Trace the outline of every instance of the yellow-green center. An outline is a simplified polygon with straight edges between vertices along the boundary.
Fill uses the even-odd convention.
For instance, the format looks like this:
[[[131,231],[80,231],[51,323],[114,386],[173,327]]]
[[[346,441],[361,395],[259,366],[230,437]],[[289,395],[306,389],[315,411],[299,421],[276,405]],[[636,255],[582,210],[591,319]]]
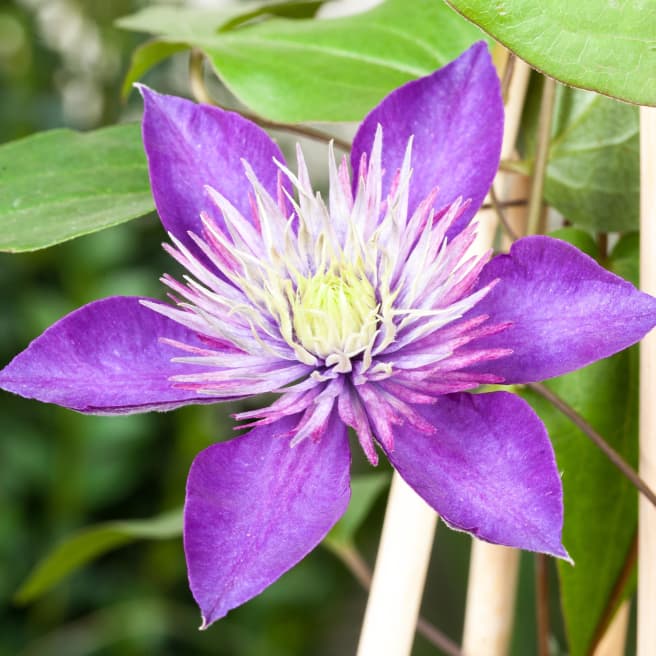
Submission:
[[[293,324],[297,340],[308,351],[322,358],[326,358],[331,355],[341,355],[349,358],[361,352],[371,345],[375,337],[378,320],[378,306],[374,288],[364,273],[347,264],[309,278],[301,278],[298,282],[296,292],[292,300]]]

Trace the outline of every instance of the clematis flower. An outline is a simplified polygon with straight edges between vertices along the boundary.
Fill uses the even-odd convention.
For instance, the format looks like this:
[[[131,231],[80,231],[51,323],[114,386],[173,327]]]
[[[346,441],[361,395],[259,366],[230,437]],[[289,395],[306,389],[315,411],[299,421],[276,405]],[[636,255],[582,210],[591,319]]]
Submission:
[[[182,281],[164,275],[173,303],[119,296],[91,303],[56,322],[0,372],[0,384],[5,390],[86,413],[115,414],[171,409],[189,403],[210,403],[268,392],[280,394],[270,406],[235,416],[250,429],[245,435],[209,447],[197,456],[189,473],[184,520],[184,543],[191,589],[207,625],[256,595],[313,549],[342,515],[349,501],[349,426],[372,465],[382,452],[405,480],[452,526],[487,541],[569,558],[561,542],[562,490],[553,452],[544,426],[525,401],[508,392],[468,393],[483,384],[518,384],[557,376],[614,353],[640,340],[656,324],[656,302],[564,242],[540,236],[518,240],[507,256],[470,255],[477,228],[473,220],[498,167],[503,121],[499,82],[484,43],[478,43],[445,68],[393,91],[365,118],[356,135],[349,163],[328,157],[330,188],[327,201],[313,191],[300,149],[296,174],[288,168],[278,147],[259,127],[235,114],[141,88],[145,104],[143,134],[155,203],[172,243],[164,247],[186,271]]]

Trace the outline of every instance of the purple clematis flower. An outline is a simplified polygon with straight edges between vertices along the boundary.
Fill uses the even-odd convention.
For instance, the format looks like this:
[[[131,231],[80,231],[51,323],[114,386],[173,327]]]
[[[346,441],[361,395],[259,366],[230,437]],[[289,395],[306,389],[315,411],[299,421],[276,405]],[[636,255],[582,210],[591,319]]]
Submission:
[[[260,128],[235,114],[142,89],[145,103],[143,133],[155,203],[173,244],[165,248],[186,270],[183,283],[164,275],[176,304],[120,296],[91,303],[58,321],[0,372],[1,388],[86,413],[120,414],[219,401],[272,391],[281,395],[268,407],[238,415],[252,430],[232,441],[215,444],[198,455],[188,475],[184,540],[191,588],[206,626],[263,590],[315,547],[344,512],[349,499],[349,450],[347,427],[351,427],[368,459],[376,465],[379,447],[399,473],[450,525],[488,541],[568,558],[561,541],[562,490],[553,452],[543,424],[523,400],[507,392],[466,394],[483,383],[523,383],[556,376],[610,355],[640,340],[656,323],[656,302],[567,244],[543,236],[519,240],[507,256],[471,256],[476,226],[471,220],[489,188],[498,165],[503,119],[499,82],[484,43],[476,44],[451,64],[390,94],[365,118],[355,138],[350,166],[329,156],[330,189],[327,203],[313,191],[300,149],[297,175],[289,171],[277,146]]]

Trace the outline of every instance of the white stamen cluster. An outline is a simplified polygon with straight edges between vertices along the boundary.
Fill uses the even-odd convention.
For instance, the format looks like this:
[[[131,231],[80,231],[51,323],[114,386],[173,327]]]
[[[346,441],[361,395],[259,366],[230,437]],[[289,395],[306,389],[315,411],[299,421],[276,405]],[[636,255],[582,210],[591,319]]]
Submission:
[[[175,248],[166,249],[190,272],[183,285],[166,275],[162,280],[178,295],[177,308],[146,302],[148,306],[204,336],[230,344],[245,355],[207,349],[203,352],[178,343],[189,354],[177,360],[207,368],[203,372],[174,377],[177,383],[193,385],[202,393],[227,396],[278,390],[309,373],[317,380],[327,380],[352,371],[356,386],[365,380],[380,380],[392,375],[395,351],[461,318],[488,290],[466,293],[484,258],[467,258],[467,248],[473,238],[473,226],[465,230],[452,245],[447,244],[446,232],[459,213],[461,202],[454,203],[436,224],[433,206],[436,189],[408,217],[408,199],[412,138],[408,143],[401,168],[396,173],[386,198],[382,198],[382,129],[378,128],[369,159],[352,188],[346,159],[338,168],[331,148],[329,160],[330,186],[328,204],[312,189],[302,153],[298,149],[298,177],[280,162],[276,164],[297,193],[296,197],[281,183],[275,201],[244,161],[245,173],[252,187],[254,221],[247,220],[222,194],[207,186],[208,195],[220,213],[222,222],[202,213],[203,235],[189,234],[211,266],[171,235]]]

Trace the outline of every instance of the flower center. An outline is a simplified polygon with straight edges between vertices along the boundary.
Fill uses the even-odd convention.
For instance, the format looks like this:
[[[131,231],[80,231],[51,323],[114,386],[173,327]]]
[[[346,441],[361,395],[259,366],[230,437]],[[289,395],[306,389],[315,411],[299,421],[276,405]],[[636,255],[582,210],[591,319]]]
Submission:
[[[332,355],[344,356],[350,358],[366,349],[373,342],[377,330],[379,305],[372,285],[364,273],[349,263],[317,274],[309,278],[299,277],[295,294],[290,300],[293,316],[293,324],[297,339],[306,350],[324,359]]]

